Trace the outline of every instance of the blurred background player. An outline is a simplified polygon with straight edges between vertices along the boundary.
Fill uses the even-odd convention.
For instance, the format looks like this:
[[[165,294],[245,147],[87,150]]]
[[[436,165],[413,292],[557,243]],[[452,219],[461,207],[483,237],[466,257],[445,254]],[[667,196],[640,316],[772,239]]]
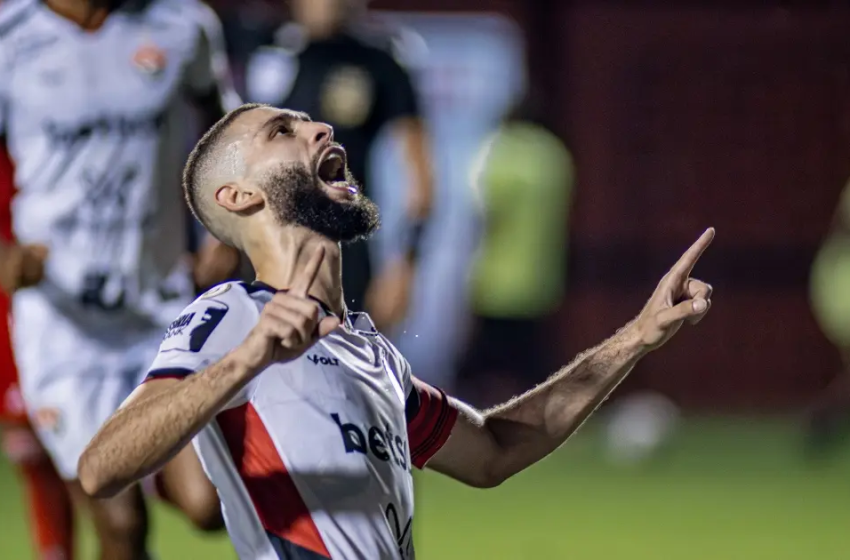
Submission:
[[[14,347],[25,404],[40,438],[74,498],[92,511],[103,560],[146,559],[147,515],[140,487],[107,501],[90,501],[83,495],[76,480],[77,460],[92,435],[133,389],[156,352],[163,330],[175,313],[194,297],[195,288],[227,279],[239,256],[210,239],[193,259],[187,252],[189,225],[179,185],[188,119],[183,105],[189,100],[210,123],[239,101],[229,86],[217,19],[206,6],[193,0],[116,1],[112,0],[11,0],[0,10],[0,105],[0,127],[15,165],[16,195],[11,205],[16,243],[0,247],[0,280],[6,293],[13,293]],[[222,527],[217,496],[190,447],[177,456],[160,474],[158,489],[202,530]]]
[[[407,236],[404,255],[391,259],[374,277],[367,242],[361,241],[344,246],[345,275],[343,279],[346,303],[353,310],[367,310],[380,329],[386,330],[403,320],[408,307],[423,230],[432,206],[432,180],[428,142],[411,78],[390,51],[390,39],[360,23],[367,2],[363,0],[293,0],[289,3],[294,23],[283,26],[276,35],[276,45],[259,50],[249,62],[246,72],[246,87],[249,100],[307,112],[313,119],[333,125],[336,139],[347,148],[350,171],[367,189],[373,174],[369,164],[370,152],[379,134],[388,126],[403,147],[409,177],[398,179],[408,194],[406,208]]]
[[[822,456],[835,449],[850,436],[850,182],[841,195],[833,220],[831,230],[816,257],[812,268],[810,286],[810,297],[814,314],[823,333],[838,350],[843,363],[843,368],[813,404],[807,419],[807,447],[812,457]]]
[[[503,399],[520,387],[543,380],[550,368],[542,330],[544,321],[560,306],[564,294],[566,258],[566,233],[574,176],[572,157],[562,141],[546,128],[534,111],[535,105],[527,100],[518,105],[492,137],[486,143],[478,162],[473,185],[479,202],[483,224],[479,250],[472,266],[470,304],[473,319],[470,343],[459,371],[459,382],[465,397],[478,399],[478,405],[488,405]]]
[[[0,446],[4,455],[16,468],[24,488],[29,511],[30,523],[39,560],[71,560],[73,556],[73,510],[70,497],[65,486],[29,424],[18,383],[9,330],[9,297],[0,292]],[[0,154],[0,237],[5,244],[12,241],[10,205],[13,194],[13,166],[8,156],[3,150]]]

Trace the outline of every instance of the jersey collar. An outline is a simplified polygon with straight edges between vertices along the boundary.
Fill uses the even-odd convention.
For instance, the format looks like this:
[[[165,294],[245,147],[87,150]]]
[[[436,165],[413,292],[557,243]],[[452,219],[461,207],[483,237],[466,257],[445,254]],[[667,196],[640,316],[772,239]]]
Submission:
[[[370,334],[372,333],[377,334],[376,328],[367,314],[350,312],[346,311],[344,323],[347,329],[359,331]],[[245,290],[250,294],[263,291],[274,294],[280,291],[286,292],[288,290],[278,290],[271,286],[261,281],[255,281],[251,283],[241,283]],[[319,299],[312,296],[307,296],[312,300],[318,303],[324,313],[328,316],[337,316],[327,304]],[[368,321],[368,325],[364,324]]]

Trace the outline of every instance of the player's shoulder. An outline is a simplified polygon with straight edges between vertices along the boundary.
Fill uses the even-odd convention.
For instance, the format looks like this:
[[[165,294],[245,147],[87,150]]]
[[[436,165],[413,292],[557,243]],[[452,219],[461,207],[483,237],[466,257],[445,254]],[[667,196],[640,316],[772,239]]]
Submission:
[[[26,28],[40,8],[40,0],[5,0],[0,5],[0,42],[16,33],[26,32]]]
[[[186,315],[204,311],[211,308],[221,309],[225,314],[229,315],[228,322],[258,317],[259,309],[256,298],[252,297],[253,291],[249,285],[242,282],[227,282],[216,286],[208,290],[195,299],[183,312],[184,320]]]
[[[214,287],[204,293],[186,307],[182,312],[167,328],[161,348],[163,352],[178,351],[199,353],[209,339],[224,341],[235,339],[241,340],[254,325],[259,313],[259,309],[255,301],[240,282],[229,282]]]

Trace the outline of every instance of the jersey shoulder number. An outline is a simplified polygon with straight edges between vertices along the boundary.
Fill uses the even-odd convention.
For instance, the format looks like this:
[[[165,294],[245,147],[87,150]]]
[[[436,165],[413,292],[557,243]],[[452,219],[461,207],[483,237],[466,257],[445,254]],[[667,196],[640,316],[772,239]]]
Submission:
[[[177,352],[200,353],[212,338],[227,340],[241,340],[245,334],[244,330],[245,324],[244,318],[246,305],[254,305],[249,301],[243,301],[238,296],[238,290],[231,291],[232,284],[227,283],[216,287],[201,296],[186,308],[181,315],[170,324],[163,338],[159,353]]]
[[[177,351],[192,352],[196,353],[201,351],[210,336],[221,323],[229,310],[229,306],[222,302],[214,300],[207,300],[204,306],[192,306],[170,324],[164,336],[161,348],[161,352]]]

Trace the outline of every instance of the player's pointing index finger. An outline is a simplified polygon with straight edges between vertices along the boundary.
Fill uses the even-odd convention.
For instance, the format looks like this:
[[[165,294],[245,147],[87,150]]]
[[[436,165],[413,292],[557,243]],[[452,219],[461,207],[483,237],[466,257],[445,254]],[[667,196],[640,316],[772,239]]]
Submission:
[[[306,297],[316,278],[319,270],[324,259],[325,251],[324,247],[320,247],[314,251],[304,268],[299,271],[296,276],[295,281],[291,290],[290,294],[300,297]]]
[[[708,228],[700,237],[681,257],[671,270],[671,275],[678,280],[684,279],[689,276],[694,266],[705,250],[711,243],[715,235],[715,228]]]

